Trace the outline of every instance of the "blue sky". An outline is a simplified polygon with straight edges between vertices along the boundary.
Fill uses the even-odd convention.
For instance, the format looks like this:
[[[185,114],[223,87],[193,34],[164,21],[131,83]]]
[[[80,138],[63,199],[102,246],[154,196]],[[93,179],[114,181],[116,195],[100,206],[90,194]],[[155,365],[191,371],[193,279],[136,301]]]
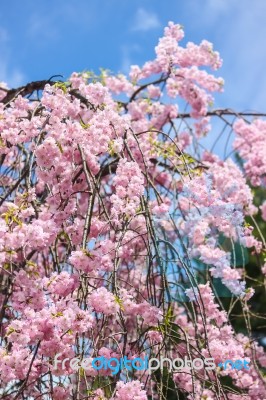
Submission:
[[[1,4],[0,15],[0,81],[6,81],[12,88],[30,81],[48,78],[55,74],[62,74],[67,78],[72,71],[81,71],[89,68],[97,71],[99,67],[108,68],[115,72],[127,72],[130,64],[142,64],[148,59],[153,58],[155,45],[162,34],[163,28],[169,20],[182,24],[185,28],[185,38],[183,42],[190,41],[198,43],[204,38],[214,43],[214,48],[220,52],[224,62],[222,69],[216,73],[225,79],[225,92],[217,97],[217,106],[228,106],[243,110],[249,108],[260,110],[266,110],[266,48],[265,44],[266,32],[266,0],[95,0],[10,0]]]

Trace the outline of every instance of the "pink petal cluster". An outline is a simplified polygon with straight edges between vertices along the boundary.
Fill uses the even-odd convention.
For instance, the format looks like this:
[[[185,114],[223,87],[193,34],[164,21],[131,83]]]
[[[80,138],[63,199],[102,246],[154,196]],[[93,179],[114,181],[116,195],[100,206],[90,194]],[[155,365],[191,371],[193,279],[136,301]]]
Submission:
[[[201,138],[215,130],[211,116],[218,113],[210,112],[214,93],[223,91],[223,79],[216,76],[216,70],[223,64],[221,58],[208,41],[180,46],[185,33],[181,26],[170,22],[155,49],[155,57],[142,66],[132,65],[128,77],[121,74],[114,76],[104,69],[98,77],[91,72],[73,73],[67,82],[46,81],[37,98],[34,91],[25,97],[23,91],[8,99],[13,92],[0,82],[0,339],[0,395],[7,400],[39,399],[43,397],[56,400],[86,398],[97,400],[143,400],[164,398],[166,381],[158,379],[159,372],[151,375],[146,371],[120,371],[114,376],[109,366],[98,370],[92,366],[73,371],[70,359],[105,357],[108,361],[112,358],[165,357],[172,359],[180,357],[213,357],[216,365],[227,358],[234,360],[245,358],[250,361],[250,370],[222,370],[218,367],[207,375],[204,370],[174,372],[169,382],[190,400],[240,400],[244,394],[247,400],[264,400],[266,396],[263,374],[266,363],[265,351],[250,333],[258,287],[265,285],[266,266],[263,229],[266,218],[266,201],[259,205],[249,184],[265,190],[266,153],[265,142],[266,121],[259,119],[249,122],[240,115],[233,127],[236,135],[234,146],[244,165],[230,157],[224,161],[212,152],[200,152]],[[260,277],[253,282],[246,274],[245,261],[239,266],[235,249],[238,245],[241,251],[256,256]],[[232,293],[232,309],[229,313],[212,288],[217,277]],[[242,319],[247,322],[247,334],[239,333],[234,324],[234,304],[243,312]],[[224,382],[229,381],[240,393],[230,391]],[[55,359],[60,352],[60,361],[56,369]]]

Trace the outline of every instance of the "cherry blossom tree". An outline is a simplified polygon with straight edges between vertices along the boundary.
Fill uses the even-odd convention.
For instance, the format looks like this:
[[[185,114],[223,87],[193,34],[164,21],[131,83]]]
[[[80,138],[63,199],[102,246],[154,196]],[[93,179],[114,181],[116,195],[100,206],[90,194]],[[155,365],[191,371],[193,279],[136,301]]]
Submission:
[[[102,70],[98,76],[91,72],[73,73],[66,82],[55,76],[48,80],[33,82],[16,89],[0,85],[0,260],[1,306],[0,389],[1,399],[76,399],[112,400],[183,399],[195,400],[228,399],[266,399],[265,371],[266,355],[253,327],[264,336],[265,316],[257,306],[258,292],[262,303],[266,285],[265,241],[263,234],[266,218],[265,186],[266,182],[266,124],[263,113],[242,113],[227,109],[214,109],[212,93],[223,91],[223,79],[215,75],[223,61],[210,43],[204,40],[198,45],[189,42],[184,48],[179,44],[185,34],[181,27],[170,22],[155,49],[155,58],[142,66],[132,65],[128,77]],[[161,368],[152,370],[125,368],[114,375],[112,368],[84,368],[80,363],[74,371],[70,360],[75,357],[81,360],[102,357],[106,359],[165,358],[214,359],[215,369],[188,367],[181,369]],[[202,140],[206,135],[214,138],[217,119],[225,125],[220,135],[234,134],[233,149],[222,158],[204,148]],[[249,369],[223,368],[222,364],[227,359],[248,361]],[[246,257],[252,257],[253,268]],[[61,362],[54,363],[59,353]]]

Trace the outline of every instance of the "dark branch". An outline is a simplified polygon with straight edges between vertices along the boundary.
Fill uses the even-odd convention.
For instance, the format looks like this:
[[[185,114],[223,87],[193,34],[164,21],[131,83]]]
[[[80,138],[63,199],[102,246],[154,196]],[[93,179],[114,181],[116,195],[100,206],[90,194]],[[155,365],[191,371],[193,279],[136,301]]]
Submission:
[[[229,109],[215,109],[217,110],[209,111],[206,114],[206,116],[216,116],[220,117],[224,115],[238,116],[243,117],[241,116],[254,117],[266,117],[266,113],[255,112],[249,111],[251,112],[239,112]],[[183,119],[188,118],[192,118],[190,114],[191,113],[180,113],[178,116],[178,118]]]
[[[57,81],[51,81],[50,79],[48,80],[34,81],[18,88],[8,90],[6,96],[0,101],[5,104],[6,104],[10,102],[15,99],[19,94],[23,97],[30,95],[35,91],[43,90],[46,84],[54,85]]]

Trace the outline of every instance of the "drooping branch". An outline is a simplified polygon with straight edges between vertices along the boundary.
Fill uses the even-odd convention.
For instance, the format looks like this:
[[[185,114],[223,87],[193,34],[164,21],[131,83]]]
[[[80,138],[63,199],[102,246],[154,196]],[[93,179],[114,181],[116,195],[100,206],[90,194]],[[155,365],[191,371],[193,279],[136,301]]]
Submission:
[[[63,81],[54,80],[56,81],[51,80],[57,77],[63,77],[60,75],[55,75],[50,78],[46,80],[33,81],[17,88],[8,89],[2,88],[0,89],[6,92],[5,96],[0,102],[4,104],[7,104],[13,100],[19,95],[23,97],[30,96],[36,91],[43,90],[46,84],[54,85],[55,84]],[[224,108],[220,109],[215,109],[206,113],[206,116],[215,116],[220,117],[224,115],[244,117],[266,117],[266,113],[259,112],[255,111],[248,111],[238,112],[232,109],[228,108]],[[130,96],[129,103],[134,100],[139,93],[150,85],[153,84],[157,84],[165,82],[169,76],[162,76],[158,80],[142,85]],[[88,106],[92,106],[84,96],[82,96],[77,90],[73,89],[68,92],[72,95]],[[180,119],[192,118],[190,113],[179,113],[177,118]],[[124,106],[127,104],[120,101],[118,101],[119,104],[123,104]]]
[[[23,97],[29,96],[33,94],[36,90],[37,91],[43,90],[46,84],[54,85],[57,81],[52,81],[52,79],[58,76],[58,77],[61,75],[56,75],[51,77],[51,78],[47,80],[35,81],[29,83],[23,86],[16,88],[11,89],[6,91],[6,95],[0,102],[7,104],[13,100],[19,95]]]
[[[263,113],[254,111],[238,112],[229,108],[225,108],[223,109],[217,109],[210,111],[209,110],[206,114],[206,116],[214,116],[221,117],[225,115],[233,116],[246,117],[266,117],[266,113]],[[183,119],[188,118],[192,118],[190,114],[191,113],[180,113],[178,116],[178,118]]]

